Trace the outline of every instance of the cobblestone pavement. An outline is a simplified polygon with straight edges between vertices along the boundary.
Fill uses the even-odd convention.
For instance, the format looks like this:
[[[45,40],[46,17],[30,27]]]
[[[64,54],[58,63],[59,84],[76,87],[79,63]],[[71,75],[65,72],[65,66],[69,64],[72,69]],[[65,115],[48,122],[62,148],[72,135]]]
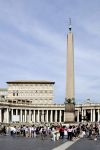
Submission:
[[[56,147],[66,142],[68,140],[64,139],[65,140],[60,139],[59,141],[51,141],[50,137],[46,137],[43,141],[40,137],[35,138],[31,138],[19,137],[12,137],[7,135],[7,136],[0,135],[0,149],[3,150],[51,150]]]
[[[94,139],[87,138],[83,138],[79,140],[68,148],[65,150],[100,150],[100,137],[97,137],[99,138],[95,141]]]

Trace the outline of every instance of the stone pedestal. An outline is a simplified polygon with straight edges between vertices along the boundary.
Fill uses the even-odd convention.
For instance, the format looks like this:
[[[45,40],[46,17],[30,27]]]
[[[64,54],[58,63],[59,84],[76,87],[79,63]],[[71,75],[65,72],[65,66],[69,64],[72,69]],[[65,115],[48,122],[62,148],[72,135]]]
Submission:
[[[72,103],[65,102],[65,112],[75,112],[75,105],[76,104]]]
[[[65,112],[64,117],[65,115],[64,122],[67,123],[74,123],[75,121],[75,107],[74,103],[67,103],[66,101],[65,106]]]
[[[64,120],[65,123],[74,123],[75,121],[75,113],[73,112],[65,112],[64,117],[65,117]]]

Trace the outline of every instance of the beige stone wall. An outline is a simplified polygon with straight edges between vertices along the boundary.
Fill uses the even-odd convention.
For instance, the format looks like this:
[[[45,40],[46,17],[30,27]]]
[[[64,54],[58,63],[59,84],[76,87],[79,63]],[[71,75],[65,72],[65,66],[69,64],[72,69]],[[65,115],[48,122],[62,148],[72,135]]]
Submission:
[[[44,84],[37,83],[33,83],[35,84],[31,83],[27,84],[23,83],[22,84],[20,83],[14,84],[16,83],[12,84],[14,83],[10,84],[8,84],[8,94],[7,98],[10,99],[19,99],[23,100],[28,99],[26,100],[31,100],[33,104],[52,104],[53,102],[54,90],[54,86],[53,84],[45,83],[47,84],[43,83]]]

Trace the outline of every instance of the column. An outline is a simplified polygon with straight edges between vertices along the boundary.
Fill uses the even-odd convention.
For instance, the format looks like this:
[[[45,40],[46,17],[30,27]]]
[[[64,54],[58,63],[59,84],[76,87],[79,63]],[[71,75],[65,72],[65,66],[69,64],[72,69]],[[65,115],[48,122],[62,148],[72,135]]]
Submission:
[[[44,122],[44,110],[42,110],[41,118],[41,122]]]
[[[84,118],[86,121],[86,109],[84,109]]]
[[[46,122],[46,110],[44,110],[44,122]]]
[[[13,123],[13,108],[11,111],[11,119]]]
[[[95,109],[93,109],[93,122],[95,122]]]
[[[57,110],[55,110],[55,122],[57,122]]]
[[[31,112],[31,120],[33,123],[33,109]]]
[[[26,111],[25,109],[24,121],[25,123],[26,121]]]
[[[0,124],[2,122],[2,118],[1,109],[0,110]]]
[[[35,110],[33,110],[33,121],[35,124]]]
[[[16,117],[18,114],[18,110],[16,108]]]
[[[59,122],[61,122],[61,109],[59,112]]]
[[[46,122],[48,122],[48,109],[46,112]]]
[[[77,112],[77,122],[79,122],[79,109]]]
[[[50,118],[50,122],[52,122],[52,109],[51,111]]]
[[[39,109],[37,112],[37,122],[40,122],[39,117],[40,113],[39,115]]]
[[[9,111],[7,107],[6,118],[6,123],[9,123]]]
[[[100,120],[100,112],[98,108],[98,123]]]
[[[31,110],[29,110],[29,122],[31,122]]]
[[[24,122],[22,120],[22,108],[20,111],[20,122]]]
[[[4,115],[3,122],[6,123],[6,113],[4,108]]]
[[[86,109],[84,109],[84,116],[86,116]]]
[[[18,118],[18,122],[19,120],[18,109],[16,109],[16,115]]]
[[[93,120],[92,117],[93,119],[92,109],[91,110],[91,123]]]

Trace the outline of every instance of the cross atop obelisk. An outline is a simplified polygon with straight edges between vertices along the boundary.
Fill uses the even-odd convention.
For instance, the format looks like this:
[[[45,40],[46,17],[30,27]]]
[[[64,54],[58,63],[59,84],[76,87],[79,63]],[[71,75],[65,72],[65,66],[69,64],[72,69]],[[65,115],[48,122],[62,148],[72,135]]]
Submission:
[[[66,72],[66,90],[65,105],[65,122],[74,122],[74,109],[75,111],[74,101],[75,97],[74,96],[74,53],[73,38],[72,27],[71,23],[71,19],[69,19],[69,30],[67,36],[67,57]]]
[[[71,18],[69,18],[69,31],[71,31],[72,27],[71,22]]]

